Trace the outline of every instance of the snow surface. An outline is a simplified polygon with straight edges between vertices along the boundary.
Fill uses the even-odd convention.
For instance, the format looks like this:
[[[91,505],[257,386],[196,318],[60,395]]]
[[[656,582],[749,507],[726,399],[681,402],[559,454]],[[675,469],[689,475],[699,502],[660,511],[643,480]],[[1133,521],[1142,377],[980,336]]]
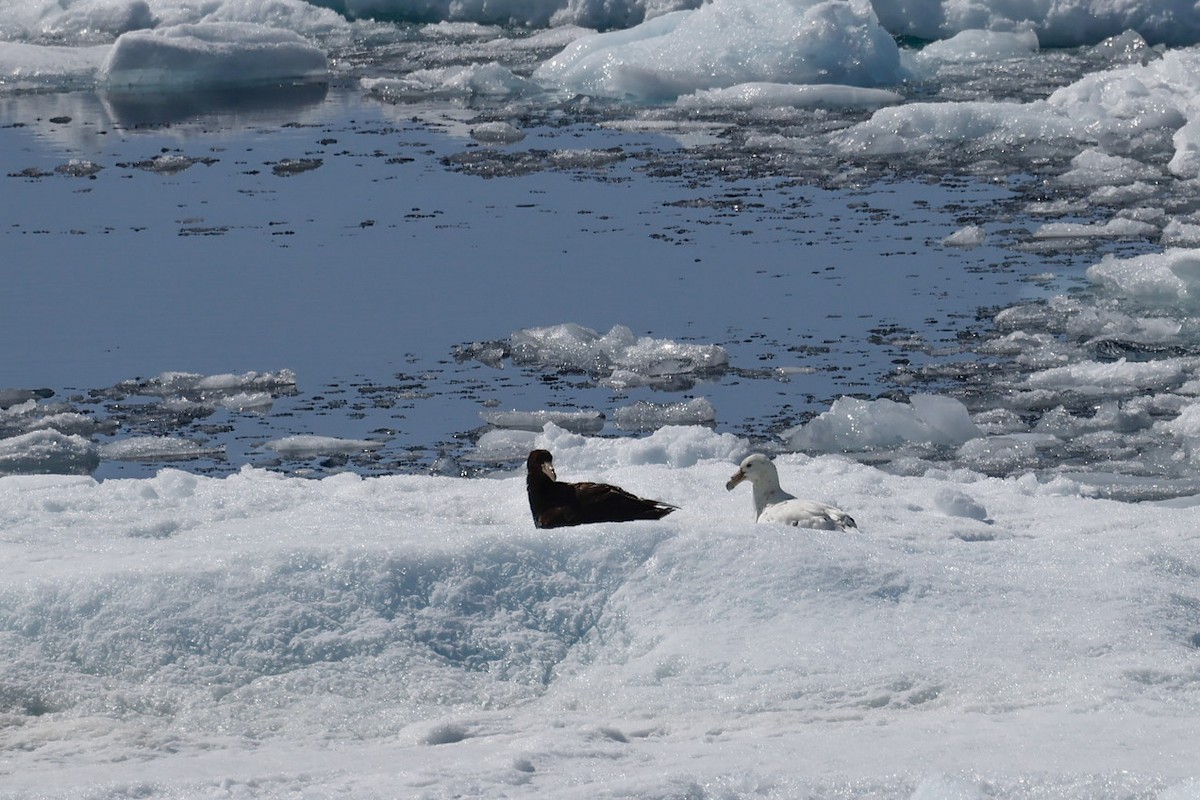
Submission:
[[[785,484],[801,495],[835,502],[855,516],[862,530],[850,535],[752,523],[744,497],[720,489],[744,449],[703,428],[667,428],[636,442],[586,438],[549,428],[533,442],[552,447],[561,477],[606,480],[682,506],[666,520],[537,532],[529,520],[521,474],[477,479],[408,476],[303,480],[249,468],[222,480],[166,469],[151,478],[97,482],[87,477],[31,476],[0,478],[0,655],[7,665],[0,686],[0,796],[7,797],[521,797],[1191,797],[1200,785],[1195,762],[1200,626],[1194,508],[1088,499],[1070,480],[1043,484],[1029,476],[994,479],[966,471],[902,477],[832,456],[776,458]]]

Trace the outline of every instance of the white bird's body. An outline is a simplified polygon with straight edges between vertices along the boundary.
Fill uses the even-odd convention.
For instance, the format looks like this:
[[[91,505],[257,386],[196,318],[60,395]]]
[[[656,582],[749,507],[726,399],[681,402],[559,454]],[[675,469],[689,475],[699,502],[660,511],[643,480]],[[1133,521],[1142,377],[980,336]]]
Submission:
[[[819,502],[800,499],[780,488],[777,467],[762,454],[752,454],[742,461],[738,470],[726,484],[727,490],[731,490],[744,480],[749,480],[752,484],[756,521],[760,523],[778,523],[801,527],[824,530],[846,530],[858,527],[852,517],[841,509]]]

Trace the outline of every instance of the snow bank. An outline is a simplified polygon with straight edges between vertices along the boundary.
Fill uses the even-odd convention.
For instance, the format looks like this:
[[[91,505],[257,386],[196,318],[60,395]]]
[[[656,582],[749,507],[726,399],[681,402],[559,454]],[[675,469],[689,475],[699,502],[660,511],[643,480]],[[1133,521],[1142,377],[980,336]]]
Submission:
[[[221,480],[167,470],[138,481],[35,476],[0,478],[0,644],[7,797],[170,796],[506,798],[829,797],[1186,797],[1197,784],[1194,761],[1200,694],[1195,677],[1195,509],[1093,500],[1027,476],[998,480],[964,472],[904,478],[833,456],[776,458],[786,487],[803,496],[833,496],[863,523],[856,535],[754,525],[745,498],[720,490],[735,466],[711,430],[665,430],[643,441],[586,439],[549,431],[560,473],[567,479],[606,481],[682,506],[664,521],[585,526],[560,532],[532,528],[521,474],[485,479],[406,476],[301,480],[249,468]],[[684,467],[662,459],[676,447],[708,454]]]

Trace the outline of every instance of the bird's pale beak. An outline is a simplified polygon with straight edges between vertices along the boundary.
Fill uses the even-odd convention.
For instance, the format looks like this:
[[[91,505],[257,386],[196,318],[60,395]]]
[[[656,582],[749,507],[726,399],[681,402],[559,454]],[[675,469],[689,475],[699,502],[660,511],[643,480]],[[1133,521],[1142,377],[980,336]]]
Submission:
[[[542,465],[543,472],[549,477],[551,481],[556,481],[557,479],[555,471],[551,463],[547,462]]]
[[[726,484],[726,490],[732,490],[741,482],[746,479],[746,475],[743,470],[739,469],[728,481]]]

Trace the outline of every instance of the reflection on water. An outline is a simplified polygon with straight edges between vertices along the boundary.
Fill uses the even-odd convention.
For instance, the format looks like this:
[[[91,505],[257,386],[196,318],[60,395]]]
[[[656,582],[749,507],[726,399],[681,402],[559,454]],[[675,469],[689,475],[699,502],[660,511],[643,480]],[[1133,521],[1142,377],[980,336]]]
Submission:
[[[202,117],[212,129],[221,130],[239,129],[253,122],[279,118],[318,105],[324,101],[330,89],[325,82],[296,82],[234,89],[197,89],[184,92],[122,91],[106,91],[101,94],[101,100],[111,122],[120,127],[130,129],[170,125]]]

